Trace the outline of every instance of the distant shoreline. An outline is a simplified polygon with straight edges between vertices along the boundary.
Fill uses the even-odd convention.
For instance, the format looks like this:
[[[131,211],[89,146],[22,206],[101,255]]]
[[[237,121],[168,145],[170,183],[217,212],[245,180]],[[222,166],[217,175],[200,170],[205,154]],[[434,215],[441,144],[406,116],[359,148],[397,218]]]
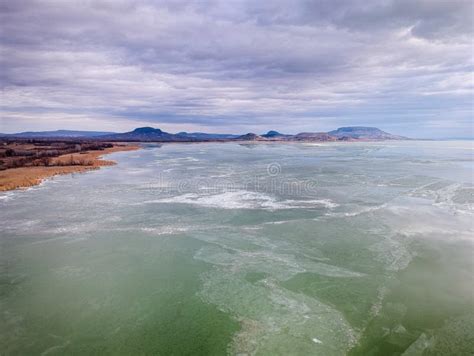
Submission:
[[[419,139],[405,138],[403,139],[365,139],[343,140],[337,140],[333,141],[329,140],[270,140],[241,140],[237,139],[219,140],[207,140],[191,141],[193,140],[185,141],[162,141],[158,140],[148,141],[121,141],[119,142],[132,144],[135,143],[139,144],[154,143],[166,144],[169,143],[173,144],[188,143],[190,144],[195,143],[199,144],[202,143],[261,143],[265,144],[270,143],[289,143],[293,144],[304,143],[355,143],[363,142],[361,143],[378,142],[390,142],[413,141],[448,141],[450,140],[427,139]],[[113,143],[116,141],[106,141]]]
[[[117,162],[110,160],[104,160],[102,156],[116,152],[138,150],[141,146],[134,144],[120,144],[114,143],[113,147],[102,149],[104,150],[93,150],[79,153],[67,154],[54,158],[54,162],[58,165],[44,166],[31,166],[16,168],[11,168],[0,171],[0,192],[28,188],[40,184],[45,180],[54,176],[75,173],[80,173],[98,169],[101,167],[115,165]],[[83,165],[67,165],[67,161],[77,159],[86,160],[89,162]]]

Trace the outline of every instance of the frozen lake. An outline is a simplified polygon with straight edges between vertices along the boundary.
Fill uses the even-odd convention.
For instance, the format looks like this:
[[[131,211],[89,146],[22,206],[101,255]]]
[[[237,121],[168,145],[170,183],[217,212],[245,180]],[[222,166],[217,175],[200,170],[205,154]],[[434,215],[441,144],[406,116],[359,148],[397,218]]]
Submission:
[[[0,354],[189,354],[324,355],[468,355],[474,350],[473,215],[473,142],[464,141],[398,141],[392,142],[305,144],[240,144],[228,143],[147,145],[143,150],[109,155],[119,164],[88,173],[57,177],[27,191],[2,192],[0,199]]]

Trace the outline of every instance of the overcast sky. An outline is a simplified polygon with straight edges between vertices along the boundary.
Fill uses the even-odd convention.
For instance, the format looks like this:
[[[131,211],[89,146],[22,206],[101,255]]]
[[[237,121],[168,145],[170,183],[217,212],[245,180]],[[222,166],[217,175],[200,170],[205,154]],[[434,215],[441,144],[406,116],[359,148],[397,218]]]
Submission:
[[[473,137],[473,22],[474,2],[470,0],[410,0],[232,1],[120,1],[10,1],[0,1],[1,91],[0,133],[33,130],[72,129],[124,131],[148,124],[169,131],[199,131],[233,133],[254,132],[261,133],[273,129],[288,133],[307,131],[326,131],[337,127],[354,125],[375,126],[390,132],[415,137]]]

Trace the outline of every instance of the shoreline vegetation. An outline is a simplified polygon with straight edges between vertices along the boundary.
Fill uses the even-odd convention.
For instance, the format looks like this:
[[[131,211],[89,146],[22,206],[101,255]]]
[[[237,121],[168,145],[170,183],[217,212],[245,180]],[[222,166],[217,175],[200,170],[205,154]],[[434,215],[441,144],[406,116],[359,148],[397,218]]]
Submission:
[[[106,143],[84,142],[79,143],[73,142],[75,147],[71,148],[71,142],[27,142],[4,142],[0,150],[0,192],[18,189],[25,189],[40,184],[45,180],[55,176],[74,173],[81,173],[98,169],[101,167],[115,165],[115,161],[103,159],[103,156],[111,153],[125,151],[137,150],[141,147],[135,144],[123,143]],[[63,154],[63,151],[68,152]]]

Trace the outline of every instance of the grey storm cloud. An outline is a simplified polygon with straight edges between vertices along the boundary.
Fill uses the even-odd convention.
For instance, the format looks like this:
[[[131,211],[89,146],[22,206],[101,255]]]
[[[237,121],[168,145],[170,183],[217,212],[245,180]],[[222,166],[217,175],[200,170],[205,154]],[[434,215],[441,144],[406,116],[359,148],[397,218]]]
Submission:
[[[473,2],[460,0],[296,1],[20,1],[0,2],[1,115],[0,132],[34,128],[128,129],[141,124],[150,124],[172,130],[192,129],[234,132],[275,128],[289,132],[329,129],[339,125],[373,125],[402,134],[417,136],[465,135],[472,131],[473,57]]]

